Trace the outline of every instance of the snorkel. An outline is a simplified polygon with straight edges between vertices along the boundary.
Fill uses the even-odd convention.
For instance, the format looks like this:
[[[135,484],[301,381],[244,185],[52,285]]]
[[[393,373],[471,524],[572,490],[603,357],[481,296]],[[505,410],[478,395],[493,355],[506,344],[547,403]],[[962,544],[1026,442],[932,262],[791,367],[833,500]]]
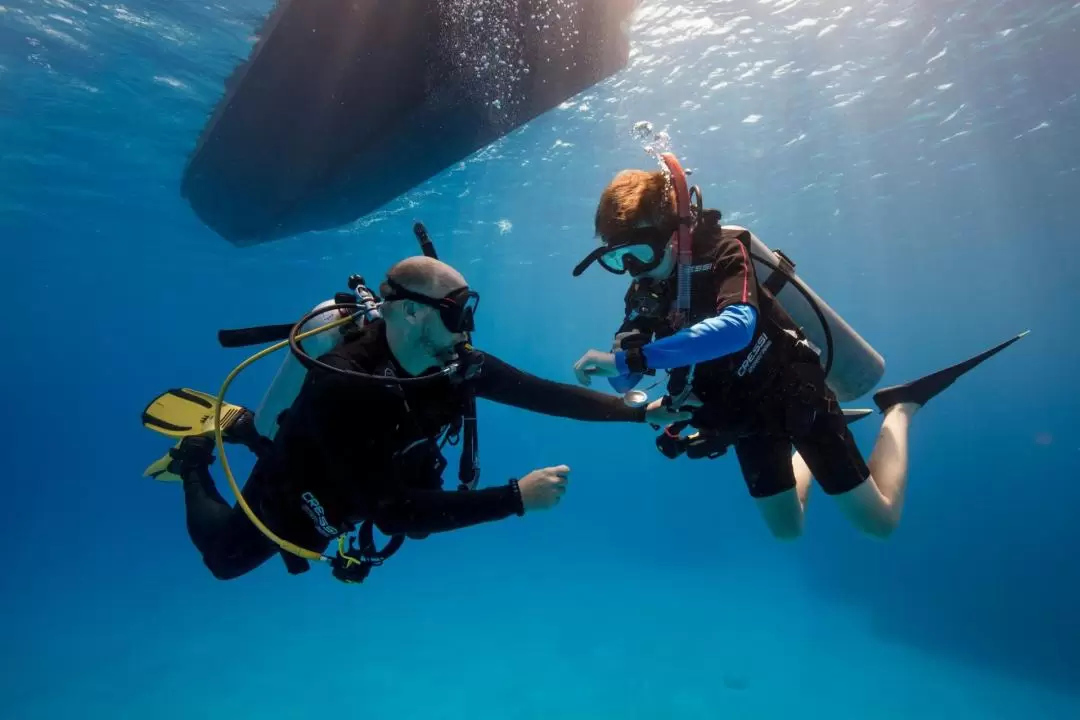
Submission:
[[[672,236],[671,242],[676,252],[677,292],[676,304],[670,315],[671,324],[676,329],[682,327],[689,317],[691,295],[690,284],[693,260],[691,232],[694,220],[691,210],[690,191],[687,185],[686,174],[681,165],[672,153],[664,152],[659,156],[666,168],[676,196],[677,229]]]

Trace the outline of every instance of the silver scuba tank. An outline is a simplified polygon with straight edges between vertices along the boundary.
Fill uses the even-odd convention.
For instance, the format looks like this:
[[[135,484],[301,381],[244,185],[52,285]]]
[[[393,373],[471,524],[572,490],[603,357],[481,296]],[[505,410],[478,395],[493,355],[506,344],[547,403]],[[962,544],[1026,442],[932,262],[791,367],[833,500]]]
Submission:
[[[748,232],[751,239],[751,253],[758,282],[769,290],[820,353],[823,367],[827,368],[827,383],[841,402],[854,400],[871,391],[880,381],[884,373],[885,365],[884,358],[794,272],[794,264],[782,253],[773,251],[751,232],[739,226],[723,225],[725,229]]]
[[[361,307],[357,309],[335,309],[319,314],[303,325],[301,332],[323,327],[350,314],[357,313],[353,322],[334,329],[314,335],[301,341],[308,356],[316,358],[334,349],[341,341],[347,331],[359,327],[380,317],[380,311],[374,296],[363,283],[362,279],[355,276],[349,281],[357,297],[356,301]],[[306,378],[307,370],[290,351],[285,357],[262,399],[255,415],[256,428],[262,436],[272,439],[278,430],[278,421],[281,414],[293,404]],[[338,299],[330,299],[318,304],[313,310],[338,304]]]

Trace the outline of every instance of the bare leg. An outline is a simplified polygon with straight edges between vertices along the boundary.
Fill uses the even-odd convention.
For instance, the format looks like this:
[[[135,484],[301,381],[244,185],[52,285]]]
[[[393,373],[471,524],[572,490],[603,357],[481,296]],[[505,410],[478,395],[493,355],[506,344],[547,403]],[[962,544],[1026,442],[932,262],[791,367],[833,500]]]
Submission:
[[[812,473],[802,457],[796,452],[791,459],[791,466],[795,479],[795,488],[764,498],[758,498],[755,503],[762,517],[773,536],[781,540],[794,540],[801,536],[804,529],[805,511],[809,490],[812,483]]]
[[[805,461],[799,453],[795,452],[792,457],[792,465],[793,471],[796,481],[796,490],[799,502],[803,512],[805,513],[808,501],[808,497],[812,481],[812,473]]]
[[[791,458],[792,444],[788,438],[780,436],[758,435],[738,439],[734,446],[743,477],[757,508],[770,532],[776,539],[791,540],[801,537],[803,526],[803,508]]]
[[[889,536],[899,524],[904,503],[908,472],[908,435],[911,419],[920,407],[912,403],[902,403],[887,409],[879,436],[868,463],[872,475],[864,483],[847,492],[836,496],[840,509],[853,525],[866,534],[883,539]]]
[[[885,414],[881,430],[868,464],[871,477],[850,491],[836,495],[840,508],[853,524],[863,532],[878,538],[887,538],[899,524],[904,503],[908,472],[908,435],[911,419],[921,407],[949,387],[963,375],[1025,336],[1026,331],[982,353],[962,362],[908,383],[883,389],[874,394],[874,402]]]
[[[755,499],[755,505],[773,537],[780,540],[796,540],[802,535],[804,526],[804,512],[797,493],[797,488],[793,488],[774,495]]]

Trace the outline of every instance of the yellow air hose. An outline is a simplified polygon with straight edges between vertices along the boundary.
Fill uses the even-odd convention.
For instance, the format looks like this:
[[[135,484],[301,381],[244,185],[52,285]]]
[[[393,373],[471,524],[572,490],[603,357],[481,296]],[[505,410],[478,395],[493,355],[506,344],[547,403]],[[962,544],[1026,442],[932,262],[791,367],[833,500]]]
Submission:
[[[249,357],[233,369],[225,379],[216,398],[215,415],[215,441],[225,475],[237,499],[238,503],[253,524],[268,538],[284,550],[305,559],[313,561],[331,562],[333,558],[311,550],[300,547],[276,535],[259,520],[245,500],[230,467],[225,450],[221,416],[226,392],[233,381],[242,371],[255,362],[289,345],[289,340],[283,340]],[[354,316],[349,315],[322,326],[297,335],[296,340],[299,341],[323,332],[339,327],[352,321]]]

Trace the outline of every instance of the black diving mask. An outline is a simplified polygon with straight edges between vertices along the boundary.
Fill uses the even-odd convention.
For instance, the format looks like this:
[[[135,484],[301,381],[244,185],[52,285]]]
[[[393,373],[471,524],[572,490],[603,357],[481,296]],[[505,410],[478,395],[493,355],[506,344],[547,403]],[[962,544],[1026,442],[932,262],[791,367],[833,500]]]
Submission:
[[[605,241],[603,245],[592,252],[574,269],[573,276],[579,276],[594,262],[598,262],[603,269],[614,274],[629,274],[637,276],[655,269],[663,261],[665,251],[669,244],[671,233],[659,228],[649,226],[631,229]]]
[[[388,277],[387,284],[392,290],[384,299],[388,301],[395,300],[410,300],[437,309],[444,325],[452,333],[471,333],[475,329],[474,318],[480,297],[477,292],[470,290],[467,286],[453,291],[443,298],[434,298],[408,290]]]

